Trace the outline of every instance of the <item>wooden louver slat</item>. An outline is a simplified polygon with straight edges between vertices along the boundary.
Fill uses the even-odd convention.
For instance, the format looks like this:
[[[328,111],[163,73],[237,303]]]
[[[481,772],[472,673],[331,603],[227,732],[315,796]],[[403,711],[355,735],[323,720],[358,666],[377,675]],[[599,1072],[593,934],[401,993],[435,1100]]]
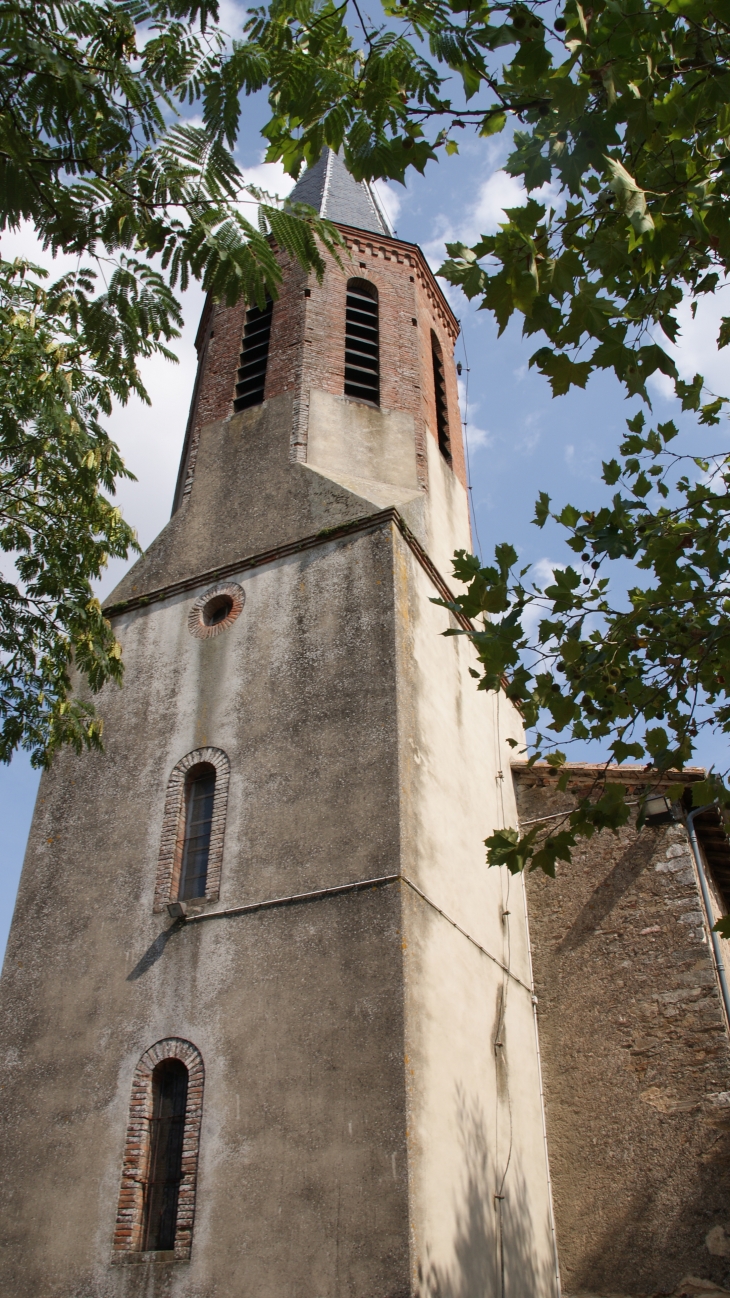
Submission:
[[[365,294],[357,288],[348,286],[346,304],[345,373],[344,391],[346,395],[379,405],[379,329],[377,300]]]
[[[270,300],[262,311],[259,307],[249,308],[246,312],[243,343],[239,361],[233,406],[236,412],[263,402],[269,347],[273,304]]]
[[[440,451],[450,465],[452,460],[448,420],[448,408],[445,375],[443,360],[436,347],[432,341],[432,353],[438,442]]]

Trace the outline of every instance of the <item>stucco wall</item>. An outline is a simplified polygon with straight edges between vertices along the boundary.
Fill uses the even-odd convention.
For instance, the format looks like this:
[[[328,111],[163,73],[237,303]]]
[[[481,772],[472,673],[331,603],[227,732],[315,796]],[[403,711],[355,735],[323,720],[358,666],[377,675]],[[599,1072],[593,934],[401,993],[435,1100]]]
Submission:
[[[494,716],[495,702],[476,692],[467,671],[471,651],[462,639],[441,637],[449,616],[430,602],[434,587],[395,527],[389,525],[237,574],[247,596],[241,616],[221,637],[196,639],[187,628],[198,587],[115,619],[128,663],[125,688],[104,695],[107,747],[104,756],[63,754],[43,781],[3,981],[5,1064],[2,1291],[13,1298],[86,1292],[128,1298],[148,1292],[238,1298],[242,1287],[277,1297],[445,1292],[500,1298],[503,1261],[508,1295],[555,1293],[524,919],[516,886],[483,865],[482,837],[514,813],[503,769],[515,715]],[[206,1072],[192,1261],[111,1265],[111,1249],[132,1074],[142,1052],[168,1035],[188,1039],[202,1052]],[[402,884],[255,915],[231,916],[179,928],[152,912],[166,783],[183,754],[205,744],[227,752],[232,769],[218,908],[399,872]],[[495,1195],[501,1187],[502,1251]]]
[[[684,827],[674,825],[601,834],[580,846],[570,867],[559,863],[555,881],[531,874],[527,881],[558,1243],[564,1293],[631,1296],[673,1292],[687,1274],[730,1285],[726,1228],[730,1227],[730,1056],[727,1033],[691,855]],[[554,776],[538,768],[517,773],[518,803],[522,820],[555,813],[588,787],[578,768],[567,794],[556,793]],[[617,772],[635,800],[642,795],[641,773]]]
[[[408,1260],[400,912],[397,887],[176,929],[151,909],[165,791],[170,769],[184,753],[207,742],[222,748],[232,761],[220,904],[227,906],[398,871],[399,832],[390,537],[377,533],[240,576],[248,598],[240,618],[223,636],[202,641],[188,634],[186,613],[198,590],[118,619],[128,672],[125,687],[104,696],[107,747],[104,756],[62,754],[42,783],[2,984],[4,1066],[1,1291],[10,1296],[148,1293],[144,1265],[109,1265],[132,1073],[142,1052],[163,1036],[186,1037],[202,1052],[206,1073],[196,1222],[191,1264],[173,1264],[168,1293],[237,1298],[242,1291],[266,1294],[401,1294],[408,1290]]]
[[[477,691],[467,669],[474,664],[474,651],[463,636],[443,637],[449,617],[430,601],[429,581],[399,537],[395,552],[403,874],[421,891],[404,889],[405,1001],[413,1287],[415,1293],[453,1298],[552,1297],[557,1293],[522,881],[486,866],[483,840],[498,826],[514,823],[516,814],[509,770],[509,737],[522,738],[519,719],[507,701]]]

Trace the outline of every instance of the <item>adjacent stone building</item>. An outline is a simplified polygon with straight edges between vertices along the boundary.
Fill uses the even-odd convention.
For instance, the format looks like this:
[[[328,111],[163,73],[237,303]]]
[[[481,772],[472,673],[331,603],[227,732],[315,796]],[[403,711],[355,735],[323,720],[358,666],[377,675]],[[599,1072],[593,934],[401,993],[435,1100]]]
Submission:
[[[670,822],[601,834],[580,848],[571,867],[559,866],[556,880],[530,875],[527,888],[553,1194],[563,1291],[568,1294],[639,1295],[715,1293],[730,1288],[730,1056],[727,1023],[695,864],[684,825]],[[591,788],[597,768],[574,766],[569,790],[559,795],[553,772],[541,766],[513,768],[521,823],[554,816]],[[724,832],[711,812],[696,820],[704,867],[711,860],[711,921],[729,908],[715,880],[723,876],[729,857]],[[646,794],[641,768],[622,767],[609,777],[622,782],[636,803]],[[685,777],[690,782],[704,773],[690,770]],[[708,1281],[706,1288],[682,1280]]]
[[[576,791],[558,797],[545,770],[510,769],[510,739],[522,740],[521,720],[506,701],[474,689],[472,649],[445,608],[453,550],[471,545],[453,346],[459,327],[419,249],[394,238],[372,194],[328,151],[294,192],[340,225],[349,253],[318,282],[284,259],[282,292],[274,304],[206,307],[197,339],[200,360],[171,522],[112,594],[107,610],[125,651],[125,688],[104,690],[105,754],[60,754],[41,783],[1,985],[3,1158],[0,1162],[0,1293],[23,1298],[553,1298],[565,1294],[701,1293],[727,1280],[730,1249],[727,1025],[694,862],[681,824],[600,838],[554,883],[485,868],[483,840],[494,828],[556,815]],[[714,908],[721,911],[724,830],[707,822],[704,833]]]

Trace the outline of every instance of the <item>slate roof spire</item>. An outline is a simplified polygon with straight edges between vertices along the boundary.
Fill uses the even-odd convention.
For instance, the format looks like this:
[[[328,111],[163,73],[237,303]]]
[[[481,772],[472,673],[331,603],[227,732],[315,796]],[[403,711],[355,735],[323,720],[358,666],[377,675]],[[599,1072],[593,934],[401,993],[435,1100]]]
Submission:
[[[306,203],[315,208],[320,216],[351,227],[392,237],[393,233],[372,189],[366,182],[357,182],[347,170],[341,156],[326,146],[318,161],[305,171],[289,195],[290,200]]]

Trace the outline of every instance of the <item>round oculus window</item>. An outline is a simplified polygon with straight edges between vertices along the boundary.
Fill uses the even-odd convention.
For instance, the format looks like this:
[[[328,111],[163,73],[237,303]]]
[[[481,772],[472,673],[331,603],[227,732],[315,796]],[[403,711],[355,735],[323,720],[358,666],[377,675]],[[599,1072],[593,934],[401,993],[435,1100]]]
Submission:
[[[244,605],[245,595],[243,588],[236,583],[228,583],[213,587],[195,600],[188,617],[188,628],[191,634],[197,638],[211,638],[226,630],[238,617]]]

